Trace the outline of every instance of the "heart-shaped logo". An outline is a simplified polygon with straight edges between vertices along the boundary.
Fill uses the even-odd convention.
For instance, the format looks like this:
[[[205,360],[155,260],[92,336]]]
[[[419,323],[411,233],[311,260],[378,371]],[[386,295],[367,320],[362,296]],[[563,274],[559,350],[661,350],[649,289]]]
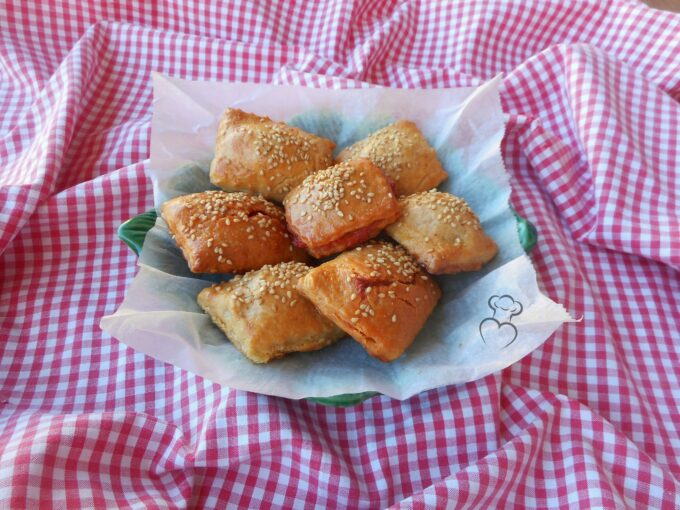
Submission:
[[[493,318],[485,318],[480,324],[479,328],[482,339],[486,344],[499,349],[507,347],[514,342],[517,337],[517,330],[515,326],[509,322],[501,323]]]

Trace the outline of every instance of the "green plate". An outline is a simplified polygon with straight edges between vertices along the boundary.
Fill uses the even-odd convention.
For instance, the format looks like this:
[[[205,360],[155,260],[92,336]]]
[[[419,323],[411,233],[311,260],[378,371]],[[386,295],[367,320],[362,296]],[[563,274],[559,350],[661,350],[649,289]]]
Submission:
[[[157,212],[153,209],[132,218],[118,227],[118,237],[124,242],[139,256],[147,233],[154,225],[157,217]],[[305,399],[318,404],[337,407],[351,407],[380,394],[377,392],[370,391],[360,393],[344,394],[327,397],[312,397]],[[511,209],[516,218],[520,243],[527,254],[537,245],[538,235],[537,231],[532,223],[517,214],[515,210]]]

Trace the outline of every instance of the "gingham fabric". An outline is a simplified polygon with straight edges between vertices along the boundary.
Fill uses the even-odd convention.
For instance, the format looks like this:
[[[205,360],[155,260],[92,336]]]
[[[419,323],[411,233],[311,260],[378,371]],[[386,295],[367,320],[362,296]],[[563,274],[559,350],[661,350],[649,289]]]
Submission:
[[[406,508],[680,508],[680,91],[680,15],[652,10],[637,2],[560,1],[437,2],[413,1],[215,2],[21,2],[0,3],[0,508],[258,508],[382,508],[394,505]],[[99,331],[99,318],[115,311],[136,271],[136,257],[116,238],[117,225],[152,206],[152,188],[145,174],[149,149],[152,70],[187,79],[292,83],[323,87],[382,86],[427,88],[476,85],[503,72],[502,101],[508,120],[503,152],[514,186],[512,205],[536,225],[541,238],[532,256],[543,291],[583,321],[561,327],[541,348],[502,372],[471,383],[429,391],[402,402],[379,396],[348,410],[230,390],[136,352]]]

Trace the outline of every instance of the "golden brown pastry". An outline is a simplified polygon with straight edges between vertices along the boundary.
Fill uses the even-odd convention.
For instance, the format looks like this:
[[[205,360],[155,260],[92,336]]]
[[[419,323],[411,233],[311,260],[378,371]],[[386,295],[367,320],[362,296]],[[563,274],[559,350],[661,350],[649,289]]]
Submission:
[[[387,225],[395,221],[400,216],[400,207],[389,183],[383,172],[369,161],[364,159],[356,159],[318,172],[308,177],[285,198],[284,205],[289,227],[296,237],[295,242],[299,245],[304,245],[313,256],[319,258],[339,252],[357,245],[375,236]]]
[[[321,138],[284,123],[273,121],[267,117],[262,117],[231,108],[226,110],[218,128],[214,157],[210,169],[210,179],[213,184],[227,191],[250,191],[259,193],[269,199],[281,202],[287,193],[313,172],[333,165],[332,153],[336,144],[328,139]]]
[[[448,175],[438,160],[436,152],[429,144],[415,124],[410,121],[400,120],[375,132],[368,137],[342,150],[338,156],[337,161],[345,161],[362,157],[367,158],[384,170],[387,176],[394,180],[398,196],[408,195],[434,188],[446,179]]]
[[[402,247],[386,242],[373,242],[345,253],[309,271],[299,282],[298,289],[327,317],[361,344],[369,354],[383,361],[391,361],[400,357],[411,344],[432,311],[441,294],[437,285]]]
[[[208,191],[173,198],[161,206],[161,215],[168,225],[169,230],[182,252],[192,273],[238,273],[260,268],[264,265],[288,261],[306,261],[308,258],[304,251],[293,246],[291,237],[287,230],[283,210],[261,197],[242,193],[229,193],[221,191]]]
[[[400,219],[387,228],[387,232],[392,238],[403,246],[432,274],[452,274],[457,272],[478,270],[495,256],[498,250],[496,243],[484,232],[478,218],[464,200],[451,194],[431,190],[406,197],[399,200],[403,207],[403,213]]]
[[[327,346],[344,336],[343,332],[320,314],[313,305],[295,289],[299,279],[309,271],[310,267],[298,262],[288,262],[275,265],[267,265],[258,270],[234,277],[231,281],[211,286],[202,290],[197,297],[198,304],[208,313],[213,321],[227,336],[234,346],[255,363],[265,363],[290,353],[316,350]]]

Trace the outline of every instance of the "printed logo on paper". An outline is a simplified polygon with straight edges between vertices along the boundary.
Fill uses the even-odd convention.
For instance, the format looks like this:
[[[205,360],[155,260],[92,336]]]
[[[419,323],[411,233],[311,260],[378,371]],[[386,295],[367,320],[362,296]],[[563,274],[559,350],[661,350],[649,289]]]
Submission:
[[[512,324],[512,319],[522,313],[523,309],[522,304],[514,299],[511,295],[506,294],[501,296],[495,295],[490,297],[488,301],[488,305],[493,312],[492,316],[484,319],[480,322],[479,329],[481,337],[484,343],[495,348],[500,349],[506,348],[516,341],[518,332],[516,326]]]

